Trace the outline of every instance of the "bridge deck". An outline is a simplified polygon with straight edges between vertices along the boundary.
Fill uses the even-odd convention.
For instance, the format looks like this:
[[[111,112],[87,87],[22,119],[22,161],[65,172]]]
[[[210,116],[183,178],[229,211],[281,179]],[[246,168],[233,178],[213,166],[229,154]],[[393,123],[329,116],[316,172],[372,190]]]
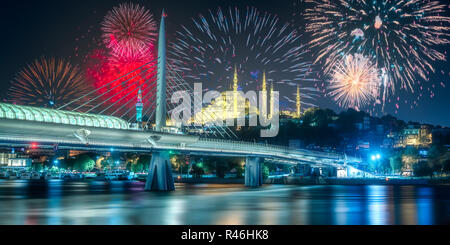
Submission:
[[[60,148],[83,149],[87,148],[92,149],[105,149],[112,148],[151,152],[151,151],[174,150],[187,153],[207,155],[250,156],[255,156],[280,159],[296,162],[302,161],[320,163],[336,164],[345,160],[343,156],[338,154],[305,150],[297,150],[286,147],[246,142],[233,141],[216,139],[204,139],[191,136],[181,135],[174,135],[152,132],[130,130],[112,129],[88,127],[82,127],[75,125],[67,125],[39,122],[8,119],[0,119],[0,141],[12,145],[24,144],[28,142],[37,142],[45,144],[58,144]],[[88,131],[86,142],[82,142],[76,135],[76,132],[81,129]],[[150,139],[154,139],[152,144]]]

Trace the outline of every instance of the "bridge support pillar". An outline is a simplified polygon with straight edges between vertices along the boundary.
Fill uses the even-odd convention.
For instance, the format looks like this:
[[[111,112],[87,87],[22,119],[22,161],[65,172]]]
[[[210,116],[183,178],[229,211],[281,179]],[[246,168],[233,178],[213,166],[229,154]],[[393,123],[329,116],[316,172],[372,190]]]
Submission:
[[[248,157],[246,158],[245,173],[245,186],[250,187],[258,187],[262,186],[263,182],[262,169],[262,164],[259,157]]]
[[[146,183],[145,188],[146,191],[174,191],[175,189],[170,160],[169,153],[167,152],[156,152],[152,154],[151,164],[150,162],[149,172]]]

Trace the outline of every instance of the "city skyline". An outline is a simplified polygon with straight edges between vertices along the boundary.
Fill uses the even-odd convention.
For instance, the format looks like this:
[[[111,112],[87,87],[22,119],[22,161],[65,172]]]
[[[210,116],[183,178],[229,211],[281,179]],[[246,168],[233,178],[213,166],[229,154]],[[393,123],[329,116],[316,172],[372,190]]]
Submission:
[[[38,3],[23,1],[12,3],[8,3],[12,13],[19,11],[23,14],[19,17],[4,15],[5,21],[2,22],[10,35],[2,41],[2,47],[9,47],[4,50],[3,60],[11,57],[8,62],[2,61],[5,65],[0,69],[0,76],[4,82],[0,83],[2,90],[1,97],[6,99],[6,92],[16,73],[33,60],[44,55],[70,59],[76,65],[85,66],[80,56],[85,55],[91,51],[94,45],[92,40],[85,41],[92,38],[100,39],[100,23],[107,12],[113,7],[127,1],[99,1],[91,4],[83,3],[70,3],[63,4],[51,1]],[[182,11],[170,4],[166,5],[162,2],[156,2],[136,1],[149,9],[157,21],[159,13],[165,7],[168,17],[167,22],[168,41],[174,40],[173,33],[179,30],[180,24],[212,9],[219,7],[225,9],[234,6],[244,9],[249,6],[254,6],[262,11],[279,16],[282,21],[294,24],[297,17],[293,17],[295,9],[288,12],[289,6],[274,6],[268,1],[226,1],[194,1],[187,5]],[[449,100],[450,88],[446,86],[448,78],[447,72],[440,74],[446,69],[445,64],[441,69],[437,67],[437,71],[430,80],[442,81],[444,88],[438,83],[432,85],[436,87],[433,98],[425,97],[412,110],[409,104],[412,100],[409,95],[395,97],[391,100],[399,99],[400,108],[396,114],[394,109],[387,108],[385,114],[390,114],[406,121],[414,121],[445,126],[450,126],[450,116],[446,113],[439,113],[445,110]],[[283,101],[282,106],[287,106],[295,110],[296,106],[296,95],[291,86],[275,84],[275,89],[280,91],[280,97],[287,96],[292,102]],[[322,93],[313,98],[313,103],[319,107],[332,109],[339,112],[347,109],[340,107],[330,98]],[[230,86],[231,80],[227,83],[211,84],[211,89],[221,86]],[[14,28],[14,24],[21,25],[30,25],[30,28]],[[42,16],[41,11],[49,8],[53,10]],[[382,116],[382,113],[375,113],[374,116]],[[29,40],[33,40],[33,45],[29,45]],[[18,53],[18,49],[28,51]],[[81,16],[73,19],[72,15]],[[395,103],[391,103],[391,107],[395,107]],[[258,76],[257,83],[261,80]],[[78,11],[72,11],[74,7]],[[309,106],[302,106],[303,109]]]
[[[274,241],[283,236],[301,240],[300,228],[276,230],[273,225],[440,225],[450,223],[450,127],[447,49],[450,45],[450,5],[439,0],[340,0],[287,0],[282,4],[267,0],[202,0],[194,1],[156,0],[38,1],[23,0],[7,3],[0,20],[7,34],[1,39],[0,104],[0,225],[146,225],[173,226],[161,232],[159,227],[144,228],[141,236],[136,233],[128,238],[160,236],[167,241]],[[354,240],[355,230],[349,235],[333,230],[332,240]],[[412,235],[400,235],[402,242]],[[114,232],[128,229],[119,226]]]

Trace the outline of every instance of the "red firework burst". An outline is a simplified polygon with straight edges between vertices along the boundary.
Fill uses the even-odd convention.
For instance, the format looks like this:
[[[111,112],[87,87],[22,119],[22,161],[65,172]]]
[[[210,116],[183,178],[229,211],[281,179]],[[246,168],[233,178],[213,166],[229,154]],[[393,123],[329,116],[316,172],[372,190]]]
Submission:
[[[86,73],[89,79],[93,81],[94,86],[98,88],[97,93],[100,97],[97,103],[106,103],[101,109],[110,108],[106,111],[109,113],[116,112],[115,116],[124,116],[133,117],[134,110],[127,110],[135,106],[136,98],[138,91],[140,85],[144,99],[144,105],[148,107],[152,105],[150,100],[155,92],[156,70],[156,65],[152,63],[148,64],[151,60],[150,58],[132,62],[118,59],[113,59],[100,50],[96,50],[90,55]]]
[[[137,4],[125,3],[113,8],[105,17],[102,26],[103,35],[102,35],[104,42],[111,52],[112,56],[120,57],[120,59],[134,60],[138,60],[152,52],[156,35],[156,24],[151,13],[143,7]]]

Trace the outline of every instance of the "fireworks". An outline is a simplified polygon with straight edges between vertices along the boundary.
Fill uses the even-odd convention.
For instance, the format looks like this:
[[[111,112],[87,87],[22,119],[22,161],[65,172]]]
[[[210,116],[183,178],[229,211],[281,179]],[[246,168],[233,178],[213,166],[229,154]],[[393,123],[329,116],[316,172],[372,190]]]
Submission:
[[[134,61],[148,55],[152,48],[153,48],[156,34],[156,24],[151,13],[143,7],[136,4],[126,3],[113,8],[105,17],[102,26],[103,35],[104,42],[111,52],[112,56],[121,60],[125,59]]]
[[[103,103],[98,109],[106,109],[106,112],[117,112],[116,109],[123,108],[118,113],[125,111],[125,115],[135,112],[128,110],[134,106],[139,86],[147,99],[154,93],[153,88],[149,81],[156,81],[155,76],[156,66],[148,63],[155,59],[154,43],[156,34],[156,24],[152,16],[149,11],[139,5],[138,4],[122,4],[110,11],[105,17],[102,27],[104,43],[106,44],[107,50],[98,49],[88,55],[87,62],[87,69],[86,73],[96,88],[98,88],[96,97],[101,96],[93,103]]]
[[[155,84],[156,76],[156,67],[154,63],[146,64],[151,61],[149,57],[147,60],[132,62],[130,61],[118,63],[111,60],[109,55],[103,51],[99,50],[96,50],[89,56],[88,61],[86,74],[88,79],[92,81],[94,86],[98,88],[96,96],[100,96],[99,99],[94,101],[94,103],[107,103],[99,109],[113,105],[108,112],[112,112],[123,105],[125,111],[135,105],[139,85],[140,86],[145,97],[148,98],[154,93],[153,88]]]
[[[88,93],[91,89],[85,81],[83,74],[78,66],[72,65],[64,59],[46,58],[43,57],[36,60],[20,71],[16,76],[9,90],[8,97],[10,102],[20,104],[38,106],[43,107],[56,108],[63,105]]]
[[[197,18],[193,18],[191,23],[182,26],[180,31],[176,32],[176,41],[169,46],[169,62],[173,64],[176,70],[190,83],[199,82],[219,87],[231,85],[234,67],[237,66],[239,82],[240,86],[255,84],[261,85],[263,71],[268,76],[266,81],[296,87],[298,83],[302,83],[303,98],[311,99],[311,89],[307,83],[314,81],[310,78],[312,73],[311,64],[305,57],[308,51],[301,43],[301,36],[296,29],[291,28],[288,23],[284,24],[273,14],[259,12],[255,7],[249,7],[242,12],[237,8],[230,8],[226,10],[219,9],[215,12],[210,10],[207,15],[201,15]],[[275,88],[280,90],[280,85]],[[304,105],[309,105],[307,100]]]
[[[447,5],[439,3],[439,1],[410,0],[406,1],[390,0],[375,0],[371,1],[361,0],[348,1],[344,0],[306,0],[314,5],[305,12],[304,16],[309,22],[305,30],[312,35],[311,47],[319,50],[315,62],[321,62],[324,67],[324,73],[328,73],[347,55],[357,53],[365,53],[374,58],[377,68],[385,70],[387,79],[383,93],[394,93],[398,87],[414,93],[416,84],[429,79],[429,74],[435,72],[432,62],[446,60],[446,55],[437,48],[440,45],[450,44],[450,18],[443,16]]]
[[[329,87],[331,91],[330,94],[342,107],[353,107],[358,110],[362,107],[367,105],[372,102],[374,102],[378,95],[381,81],[381,77],[379,71],[374,63],[368,58],[360,54],[350,55],[346,57],[335,66],[332,72],[332,78]]]

